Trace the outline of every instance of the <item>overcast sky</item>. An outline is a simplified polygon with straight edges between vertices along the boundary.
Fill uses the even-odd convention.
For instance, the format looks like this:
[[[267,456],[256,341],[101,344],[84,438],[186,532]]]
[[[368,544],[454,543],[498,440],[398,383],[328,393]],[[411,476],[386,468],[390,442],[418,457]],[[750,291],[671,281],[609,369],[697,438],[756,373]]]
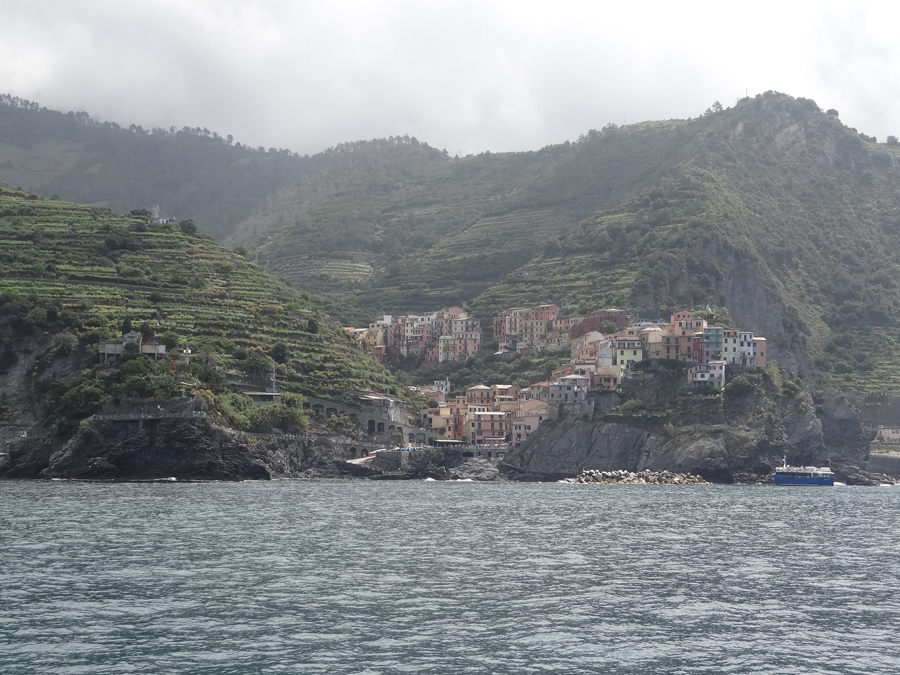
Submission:
[[[837,108],[844,122],[882,141],[888,133],[900,136],[900,9],[890,2],[689,2],[444,1],[160,0],[28,0],[0,0],[0,90],[62,110],[85,110],[96,118],[125,125],[205,127],[249,144],[282,147],[309,154],[343,141],[408,134],[450,152],[525,150],[563,141],[605,124],[698,116],[716,99],[729,107],[739,97],[772,89],[813,99],[824,109]]]

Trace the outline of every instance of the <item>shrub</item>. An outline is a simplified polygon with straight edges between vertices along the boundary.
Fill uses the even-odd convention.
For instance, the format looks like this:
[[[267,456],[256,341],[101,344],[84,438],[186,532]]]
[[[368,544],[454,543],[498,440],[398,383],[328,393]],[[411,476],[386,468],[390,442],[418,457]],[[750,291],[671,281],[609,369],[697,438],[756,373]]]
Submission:
[[[797,383],[792,380],[785,379],[782,384],[782,388],[783,392],[786,396],[792,397],[796,396],[801,392],[801,388]]]
[[[613,412],[621,414],[634,414],[643,411],[645,408],[642,402],[638,399],[629,399],[613,409]]]
[[[179,227],[182,233],[189,236],[193,236],[197,234],[198,230],[192,219],[187,219],[180,222]]]
[[[746,394],[753,390],[753,384],[745,374],[738,374],[726,387],[726,393],[733,395],[741,395]]]

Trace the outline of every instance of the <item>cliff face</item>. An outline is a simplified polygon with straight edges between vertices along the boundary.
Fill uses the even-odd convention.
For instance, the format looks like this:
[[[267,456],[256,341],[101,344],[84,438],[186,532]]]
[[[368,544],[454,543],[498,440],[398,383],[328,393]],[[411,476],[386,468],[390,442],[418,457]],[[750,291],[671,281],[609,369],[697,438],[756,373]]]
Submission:
[[[68,442],[58,446],[45,437],[28,439],[13,443],[9,451],[0,455],[0,478],[55,478],[109,480],[148,480],[172,477],[183,480],[264,480],[278,478],[362,478],[388,480],[424,479],[493,481],[504,480],[496,464],[480,458],[465,459],[458,454],[430,448],[404,452],[378,453],[365,460],[347,461],[359,454],[358,443],[350,438],[246,435],[216,426],[199,417],[170,418],[152,420],[96,420],[85,426]]]
[[[514,477],[543,479],[573,476],[586,469],[639,471],[644,469],[699,474],[714,482],[754,481],[769,474],[786,457],[790,464],[833,465],[840,476],[856,476],[868,456],[868,438],[853,410],[830,395],[823,395],[817,409],[810,397],[792,382],[776,383],[766,372],[756,371],[728,387],[723,397],[694,393],[680,382],[680,374],[657,372],[642,374],[624,382],[621,394],[600,394],[592,415],[564,418],[542,427],[524,445],[506,457],[505,470]],[[823,426],[830,431],[828,443],[823,435]]]
[[[24,439],[7,445],[7,454],[0,456],[0,478],[60,478],[138,480],[171,477],[201,480],[229,480],[320,477],[339,477],[350,474],[343,467],[343,461],[351,456],[340,438],[322,438],[279,436],[248,436],[210,424],[204,419],[164,418],[142,422],[96,421],[84,426],[66,443],[59,445],[47,437]]]

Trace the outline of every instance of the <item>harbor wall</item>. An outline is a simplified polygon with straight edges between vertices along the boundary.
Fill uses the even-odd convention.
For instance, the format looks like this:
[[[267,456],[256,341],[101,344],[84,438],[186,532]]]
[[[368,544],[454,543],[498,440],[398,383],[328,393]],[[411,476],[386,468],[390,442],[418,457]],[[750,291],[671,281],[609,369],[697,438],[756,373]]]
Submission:
[[[867,472],[888,474],[890,476],[900,476],[900,454],[887,454],[871,453],[869,457],[866,468]]]

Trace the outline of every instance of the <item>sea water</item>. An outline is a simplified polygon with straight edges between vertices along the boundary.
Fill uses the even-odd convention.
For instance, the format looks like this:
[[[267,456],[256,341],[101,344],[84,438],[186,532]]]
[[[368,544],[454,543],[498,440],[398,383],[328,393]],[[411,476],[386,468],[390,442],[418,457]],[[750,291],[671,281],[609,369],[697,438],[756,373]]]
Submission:
[[[642,486],[433,482],[305,481],[126,484],[52,481],[0,483],[0,673],[866,673],[900,673],[900,488],[794,488],[763,486]]]

